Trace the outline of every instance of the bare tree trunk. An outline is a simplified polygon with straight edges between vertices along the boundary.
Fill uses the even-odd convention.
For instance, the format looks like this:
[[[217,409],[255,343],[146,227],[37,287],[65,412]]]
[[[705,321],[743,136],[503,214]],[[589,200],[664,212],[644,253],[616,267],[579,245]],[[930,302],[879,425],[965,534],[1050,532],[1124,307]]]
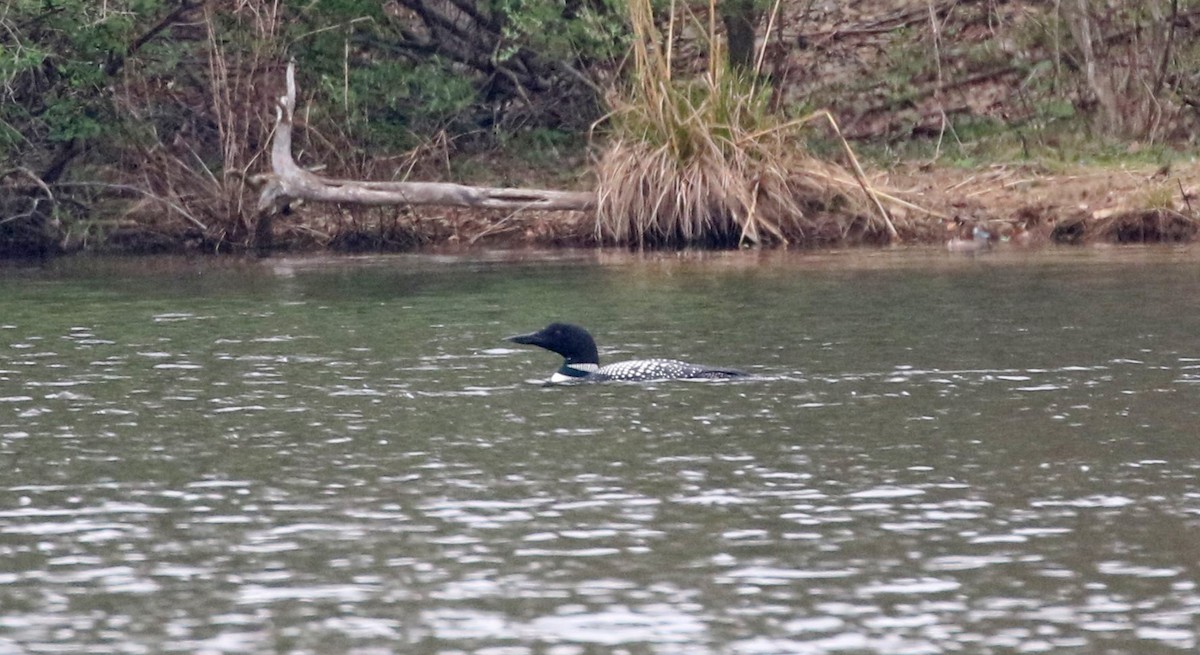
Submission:
[[[753,70],[756,41],[755,28],[758,18],[758,11],[755,5],[755,0],[725,0],[720,5],[721,17],[725,27],[728,47],[728,61],[732,68],[745,72]]]
[[[258,206],[260,212],[269,213],[293,200],[301,199],[313,202],[342,203],[369,205],[434,205],[489,209],[589,210],[595,206],[595,193],[530,189],[475,187],[449,183],[421,182],[378,182],[332,179],[316,175],[300,168],[292,157],[292,137],[296,90],[293,61],[287,66],[287,94],[279,99],[275,132],[271,152],[272,174],[259,177],[267,182],[261,191]]]
[[[1099,63],[1095,48],[1095,38],[1092,32],[1094,26],[1091,9],[1087,0],[1077,0],[1076,5],[1068,15],[1068,25],[1074,39],[1082,55],[1087,83],[1089,88],[1094,95],[1101,108],[1102,119],[1107,130],[1119,133],[1123,124],[1109,77],[1101,78],[1097,70]]]

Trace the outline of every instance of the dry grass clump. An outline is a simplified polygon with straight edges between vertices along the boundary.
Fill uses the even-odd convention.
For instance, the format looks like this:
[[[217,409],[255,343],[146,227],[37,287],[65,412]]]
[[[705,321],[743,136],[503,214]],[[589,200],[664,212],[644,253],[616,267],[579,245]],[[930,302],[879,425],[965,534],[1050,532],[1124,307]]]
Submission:
[[[811,121],[825,117],[836,132],[837,126],[826,111],[788,122],[769,111],[769,90],[759,84],[762,53],[752,74],[728,67],[716,28],[716,2],[710,0],[706,17],[684,11],[681,17],[673,0],[664,35],[655,22],[649,0],[630,0],[628,4],[634,36],[631,84],[609,94],[611,141],[598,160],[597,239],[608,242],[653,247],[697,244],[716,247],[829,238],[831,214],[842,217],[834,229],[843,239],[855,232],[859,238],[886,241],[896,237],[896,231],[879,198],[866,181],[848,146],[842,141],[852,172],[807,154],[799,133]],[[681,27],[694,27],[707,51],[707,70],[696,79],[677,80],[672,67],[672,48]],[[769,35],[779,5],[776,1],[767,30]]]

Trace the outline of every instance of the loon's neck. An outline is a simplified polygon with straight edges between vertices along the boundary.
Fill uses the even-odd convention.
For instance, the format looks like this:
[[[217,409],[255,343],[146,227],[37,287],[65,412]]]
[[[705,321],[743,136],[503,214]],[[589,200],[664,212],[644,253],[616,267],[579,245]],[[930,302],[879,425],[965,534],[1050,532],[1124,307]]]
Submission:
[[[572,363],[564,362],[562,366],[553,375],[550,381],[556,383],[574,381],[580,380],[596,372],[599,368],[598,364],[592,363]]]

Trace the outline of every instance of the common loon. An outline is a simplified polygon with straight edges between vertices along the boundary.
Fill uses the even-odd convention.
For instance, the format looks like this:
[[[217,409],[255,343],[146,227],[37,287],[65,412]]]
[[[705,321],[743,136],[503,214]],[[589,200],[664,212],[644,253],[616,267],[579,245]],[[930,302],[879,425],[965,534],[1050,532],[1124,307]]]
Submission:
[[[654,359],[632,360],[600,366],[597,348],[591,335],[584,329],[576,325],[555,322],[534,333],[512,336],[505,339],[515,343],[538,346],[564,356],[564,362],[550,379],[550,383],[606,381],[644,381],[687,378],[692,379],[713,379],[739,377],[747,374],[733,369],[708,367],[669,359]]]

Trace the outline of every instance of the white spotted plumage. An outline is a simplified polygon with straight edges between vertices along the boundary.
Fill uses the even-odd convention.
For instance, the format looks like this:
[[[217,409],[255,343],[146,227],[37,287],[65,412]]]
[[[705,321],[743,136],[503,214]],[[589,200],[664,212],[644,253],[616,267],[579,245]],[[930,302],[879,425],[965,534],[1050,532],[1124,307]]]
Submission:
[[[696,377],[705,372],[705,368],[676,360],[666,359],[644,359],[619,362],[600,367],[594,374],[606,379],[617,380],[640,381],[679,378]]]

